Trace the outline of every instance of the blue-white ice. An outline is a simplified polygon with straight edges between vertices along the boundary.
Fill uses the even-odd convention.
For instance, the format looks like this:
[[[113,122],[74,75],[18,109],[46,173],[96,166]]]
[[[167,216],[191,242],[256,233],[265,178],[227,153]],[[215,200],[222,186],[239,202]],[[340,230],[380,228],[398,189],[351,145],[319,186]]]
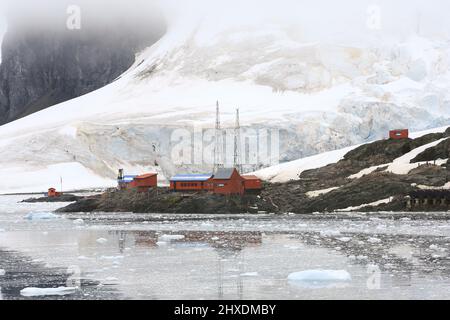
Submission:
[[[322,288],[338,286],[343,284],[352,280],[350,273],[345,270],[306,270],[303,271],[292,273],[288,276],[288,280],[293,284],[305,287],[306,288]]]
[[[48,212],[32,212],[28,214],[24,217],[24,218],[28,220],[48,220],[60,218],[58,216],[52,213]]]
[[[30,288],[25,288],[20,291],[21,296],[30,297],[51,296],[61,296],[68,295],[72,294],[76,292],[77,288],[73,287],[68,287],[46,288],[38,288],[28,287]]]

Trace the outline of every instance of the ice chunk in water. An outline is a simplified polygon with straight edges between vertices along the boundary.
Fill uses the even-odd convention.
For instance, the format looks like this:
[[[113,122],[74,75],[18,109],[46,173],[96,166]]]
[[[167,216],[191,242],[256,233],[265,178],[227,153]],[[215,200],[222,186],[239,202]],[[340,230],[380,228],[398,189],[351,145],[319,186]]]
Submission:
[[[247,273],[242,273],[241,276],[244,277],[257,277],[259,275],[258,272],[245,272]]]
[[[95,241],[100,244],[104,244],[108,242],[108,240],[104,238],[100,238]]]
[[[183,235],[172,235],[164,234],[159,237],[159,240],[164,242],[169,241],[181,240],[185,238],[185,236]]]
[[[84,224],[84,220],[82,219],[77,219],[72,222],[77,225],[81,225]]]
[[[307,288],[327,288],[339,286],[339,284],[346,284],[352,280],[351,275],[345,270],[308,270],[304,271],[292,273],[288,276],[288,282]]]
[[[6,273],[7,272],[3,269],[0,269],[0,276],[4,276]]]
[[[52,213],[48,212],[32,212],[25,216],[25,219],[30,220],[47,220],[60,218],[58,216]]]
[[[30,287],[24,289],[20,291],[20,295],[28,297],[41,296],[56,296],[69,295],[74,293],[78,289],[74,287],[69,287],[47,288],[36,288]]]
[[[383,242],[381,240],[381,239],[373,237],[370,237],[367,241],[370,243],[375,244]]]

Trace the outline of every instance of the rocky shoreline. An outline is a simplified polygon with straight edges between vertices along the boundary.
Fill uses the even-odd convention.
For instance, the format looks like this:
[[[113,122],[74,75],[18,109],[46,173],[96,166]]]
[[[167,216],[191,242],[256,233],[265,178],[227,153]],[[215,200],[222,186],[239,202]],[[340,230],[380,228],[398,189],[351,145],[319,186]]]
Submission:
[[[20,201],[23,203],[30,203],[51,202],[75,202],[83,199],[86,198],[82,196],[78,196],[70,194],[63,194],[63,195],[56,197],[50,197],[46,196],[37,198],[31,198]]]

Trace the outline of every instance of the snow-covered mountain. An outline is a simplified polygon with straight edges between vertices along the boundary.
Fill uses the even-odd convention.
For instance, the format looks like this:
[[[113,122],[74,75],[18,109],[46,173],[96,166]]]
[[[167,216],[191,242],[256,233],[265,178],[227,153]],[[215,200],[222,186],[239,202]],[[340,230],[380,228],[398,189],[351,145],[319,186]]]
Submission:
[[[314,29],[318,22],[307,15],[312,11],[320,15],[320,3],[297,13],[304,18],[304,24],[288,19],[264,19],[264,15],[246,16],[252,6],[246,5],[236,14],[225,5],[212,9],[171,11],[169,29],[161,40],[138,55],[135,64],[117,80],[104,88],[0,127],[0,173],[3,178],[0,182],[0,192],[43,190],[50,185],[57,185],[62,175],[66,189],[114,184],[117,168],[123,167],[130,174],[157,169],[162,180],[176,172],[194,170],[210,170],[209,166],[174,165],[171,138],[174,128],[214,127],[215,101],[220,100],[223,125],[233,127],[236,106],[241,109],[241,124],[246,127],[280,129],[280,161],[287,161],[339,149],[384,137],[390,128],[407,127],[414,131],[450,124],[450,95],[447,87],[450,82],[450,42],[446,36],[423,31],[431,22],[430,18],[417,29],[415,20],[409,23],[410,30],[403,25],[399,34],[391,34],[392,21],[386,21],[387,29],[379,31],[366,28],[366,5],[356,5],[350,13],[357,17],[344,28],[341,15],[324,14],[324,25]],[[303,1],[294,8],[301,10]],[[353,11],[362,13],[359,18]],[[412,12],[407,17],[416,17]]]

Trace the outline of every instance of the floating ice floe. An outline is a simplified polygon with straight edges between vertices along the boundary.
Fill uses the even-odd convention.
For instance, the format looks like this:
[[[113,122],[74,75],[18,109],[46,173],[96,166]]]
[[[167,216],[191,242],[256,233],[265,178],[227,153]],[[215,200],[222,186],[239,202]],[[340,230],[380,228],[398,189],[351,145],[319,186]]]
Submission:
[[[36,288],[30,287],[24,289],[20,291],[20,295],[28,297],[43,296],[58,296],[69,295],[75,293],[77,289],[76,287],[69,287],[47,288]]]
[[[383,242],[382,241],[382,240],[378,238],[372,237],[367,240],[368,242],[374,244]]]
[[[25,219],[32,221],[33,220],[48,220],[56,219],[60,218],[56,215],[52,213],[48,212],[32,212],[25,216]]]
[[[77,219],[72,222],[77,225],[81,225],[84,224],[84,220],[82,219]]]
[[[259,275],[258,272],[245,272],[247,273],[242,273],[241,276],[246,277],[257,277]]]
[[[336,230],[323,230],[325,231],[321,231],[320,234],[323,237],[332,237],[339,236],[341,235],[340,231]]]
[[[104,238],[100,238],[95,241],[100,244],[104,244],[108,242],[108,240]]]
[[[118,281],[119,280],[115,277],[107,277],[106,279],[105,277],[104,283],[113,283]]]
[[[0,269],[0,276],[4,276],[6,273],[7,272],[3,269]]]
[[[103,260],[115,260],[124,259],[124,256],[101,256],[100,259]]]
[[[288,281],[293,284],[306,288],[330,288],[344,286],[352,280],[351,275],[345,270],[307,270],[305,271],[291,273],[288,277]]]
[[[170,235],[164,234],[159,237],[159,240],[164,242],[165,241],[170,241],[181,240],[185,238],[185,236],[183,235]]]

